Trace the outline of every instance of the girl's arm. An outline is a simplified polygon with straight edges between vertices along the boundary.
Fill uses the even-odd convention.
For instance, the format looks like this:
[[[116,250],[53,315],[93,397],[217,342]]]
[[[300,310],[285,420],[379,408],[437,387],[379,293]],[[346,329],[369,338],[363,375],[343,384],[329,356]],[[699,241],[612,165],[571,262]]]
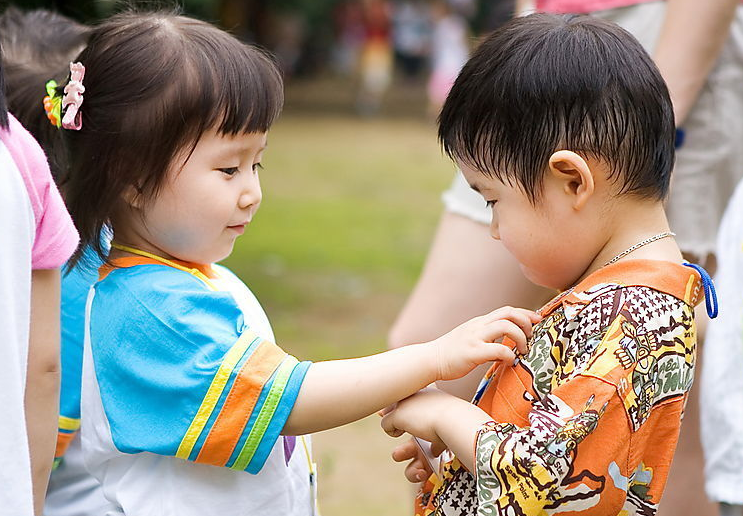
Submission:
[[[25,398],[26,421],[31,461],[35,514],[42,514],[47,485],[53,461],[57,435],[60,379],[59,344],[60,336],[60,269],[41,269],[32,271],[31,318]]]
[[[362,358],[315,363],[309,368],[294,406],[282,433],[286,435],[297,435],[315,432],[339,426],[360,419],[408,396],[436,381],[454,379],[462,376],[481,363],[497,360],[512,362],[516,356],[510,348],[494,342],[506,337],[512,339],[521,353],[526,352],[526,341],[531,335],[531,325],[539,321],[539,316],[528,310],[505,307],[467,322],[432,342],[413,345]]]
[[[668,0],[664,22],[654,53],[654,59],[669,88],[676,118],[676,126],[682,126],[688,114],[692,108],[729,35],[731,25],[739,0],[718,0],[703,2],[696,0]]]

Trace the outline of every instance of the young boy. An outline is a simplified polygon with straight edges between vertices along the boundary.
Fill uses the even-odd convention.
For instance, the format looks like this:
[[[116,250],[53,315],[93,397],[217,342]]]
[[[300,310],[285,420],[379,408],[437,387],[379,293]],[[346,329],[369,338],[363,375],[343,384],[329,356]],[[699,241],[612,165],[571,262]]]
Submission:
[[[663,209],[674,158],[674,119],[668,90],[649,56],[630,34],[611,23],[583,16],[534,15],[512,21],[486,39],[460,73],[439,118],[439,138],[470,184],[492,207],[491,233],[515,256],[529,280],[563,292],[541,309],[543,320],[534,330],[530,350],[515,367],[500,365],[491,369],[471,403],[439,391],[421,392],[400,403],[383,418],[383,429],[393,436],[408,432],[454,454],[425,484],[416,501],[416,515],[430,515],[655,514],[676,444],[684,404],[693,379],[696,345],[693,309],[702,296],[700,273],[683,264]],[[413,443],[406,443],[392,454],[397,461],[414,459],[406,472],[410,480],[420,479],[424,468]]]

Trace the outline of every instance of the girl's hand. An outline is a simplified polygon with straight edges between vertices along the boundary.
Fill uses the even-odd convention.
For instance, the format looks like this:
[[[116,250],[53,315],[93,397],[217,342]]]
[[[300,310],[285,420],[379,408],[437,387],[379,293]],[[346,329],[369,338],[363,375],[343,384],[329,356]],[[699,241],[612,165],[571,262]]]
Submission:
[[[532,326],[541,320],[541,316],[530,310],[508,307],[503,307],[485,315],[467,321],[431,343],[435,346],[438,360],[437,380],[450,380],[460,378],[482,363],[499,360],[512,364],[516,357],[515,351],[525,355],[528,351],[527,341],[532,336]]]

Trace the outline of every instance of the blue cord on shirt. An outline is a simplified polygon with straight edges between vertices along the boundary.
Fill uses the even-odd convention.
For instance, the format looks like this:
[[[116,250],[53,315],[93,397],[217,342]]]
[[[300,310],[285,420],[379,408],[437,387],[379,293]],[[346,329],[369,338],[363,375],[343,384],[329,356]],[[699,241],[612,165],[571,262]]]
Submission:
[[[694,269],[700,274],[704,290],[706,308],[708,315],[711,319],[716,318],[718,314],[718,303],[715,288],[712,279],[706,271],[705,269],[698,265],[684,262],[683,265]]]

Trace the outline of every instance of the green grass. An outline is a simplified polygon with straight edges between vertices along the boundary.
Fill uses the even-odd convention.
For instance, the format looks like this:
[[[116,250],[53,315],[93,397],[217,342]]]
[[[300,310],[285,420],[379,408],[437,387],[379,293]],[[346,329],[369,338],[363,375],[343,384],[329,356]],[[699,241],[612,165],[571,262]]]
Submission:
[[[351,117],[288,116],[284,116],[272,130],[261,176],[264,195],[262,208],[226,263],[249,284],[266,308],[281,344],[301,358],[320,359],[344,357],[378,351],[384,346],[387,331],[419,272],[441,209],[439,196],[451,177],[451,164],[440,154],[433,125],[423,120],[358,119]]]

